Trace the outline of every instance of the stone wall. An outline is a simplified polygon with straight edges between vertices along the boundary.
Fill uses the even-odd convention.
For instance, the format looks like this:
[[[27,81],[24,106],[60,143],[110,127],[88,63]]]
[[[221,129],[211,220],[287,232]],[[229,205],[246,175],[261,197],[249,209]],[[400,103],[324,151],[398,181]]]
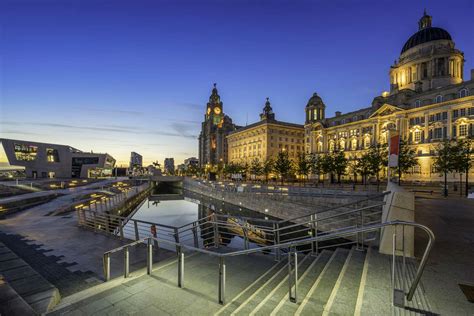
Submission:
[[[241,192],[224,190],[218,185],[213,186],[212,183],[203,183],[187,178],[184,180],[184,189],[216,199],[220,200],[278,218],[283,219],[290,219],[301,216],[308,215],[325,211],[325,216],[331,215],[331,212],[326,210],[341,206],[333,214],[350,210],[356,207],[361,207],[382,202],[382,197],[375,198],[378,194],[374,195],[374,200],[367,201],[367,193],[363,194],[343,191],[319,189],[311,194],[299,195],[293,194],[288,190],[289,193],[273,194],[261,192]],[[362,200],[365,202],[356,203]]]

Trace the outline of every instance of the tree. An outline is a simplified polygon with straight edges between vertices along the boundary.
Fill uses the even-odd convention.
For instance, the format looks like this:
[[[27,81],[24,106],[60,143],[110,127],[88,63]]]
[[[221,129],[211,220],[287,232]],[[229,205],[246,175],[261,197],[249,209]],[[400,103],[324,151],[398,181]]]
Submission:
[[[301,176],[303,176],[303,183],[306,177],[307,178],[309,173],[311,169],[311,164],[309,160],[307,155],[304,153],[302,152],[298,154],[296,164],[297,173]]]
[[[369,164],[370,174],[376,175],[377,183],[377,191],[379,190],[380,180],[380,172],[385,165],[386,167],[388,160],[388,151],[386,146],[379,144],[370,147],[367,153],[367,159]]]
[[[256,177],[257,177],[263,174],[263,167],[258,158],[256,158],[252,160],[252,161],[249,168],[250,174],[255,176]]]
[[[320,176],[323,171],[322,168],[322,156],[320,156],[315,154],[311,154],[310,157],[310,168],[312,173],[317,175],[318,183],[320,180]]]
[[[398,185],[401,185],[401,178],[402,174],[404,174],[409,170],[414,167],[418,165],[418,161],[416,157],[416,153],[414,149],[409,148],[407,144],[404,140],[400,140],[399,149],[398,165],[396,168],[396,170],[398,174]]]
[[[474,151],[472,147],[472,140],[468,139],[462,139],[457,141],[457,142],[453,147],[453,164],[454,162],[453,168],[456,172],[460,173],[460,183],[461,181],[460,190],[462,196],[462,173],[466,174],[465,175],[465,195],[468,196],[469,184],[469,179],[468,175],[473,163],[472,155],[474,154]]]
[[[330,182],[333,183],[333,173],[335,169],[334,168],[334,160],[332,155],[331,154],[327,154],[325,155],[320,157],[321,163],[321,169],[323,173],[323,184],[324,182],[324,175],[328,173],[330,174]]]
[[[292,163],[289,158],[288,154],[289,153],[285,151],[281,151],[278,153],[277,160],[276,158],[274,169],[278,174],[280,176],[282,185],[285,178],[290,174],[292,167]]]
[[[364,185],[366,186],[367,184],[367,176],[371,175],[372,170],[372,166],[371,160],[368,153],[366,151],[358,160],[357,158],[356,168],[356,172],[360,174],[363,180]]]
[[[267,183],[269,174],[273,172],[274,170],[275,161],[270,157],[263,162],[263,166],[262,170],[264,175],[265,175],[265,180]]]
[[[454,166],[454,157],[453,153],[454,153],[452,144],[447,140],[437,146],[437,154],[434,161],[433,165],[436,170],[441,174],[439,175],[444,175],[444,196],[446,197],[448,196],[447,181],[447,174],[455,169]]]
[[[338,183],[341,183],[341,177],[344,173],[345,174],[348,163],[348,160],[345,156],[343,151],[339,151],[333,154],[333,165],[334,171],[337,175],[338,181]]]

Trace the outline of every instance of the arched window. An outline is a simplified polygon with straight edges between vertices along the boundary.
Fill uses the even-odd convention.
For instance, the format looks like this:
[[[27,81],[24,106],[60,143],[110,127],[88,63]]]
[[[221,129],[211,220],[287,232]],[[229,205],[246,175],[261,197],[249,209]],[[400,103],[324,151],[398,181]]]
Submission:
[[[365,148],[369,148],[370,146],[370,144],[371,140],[369,136],[367,136],[364,141],[364,146]]]
[[[345,148],[345,140],[340,140],[339,144],[340,146],[340,150],[344,150]]]
[[[352,150],[356,150],[357,148],[357,139],[352,139],[351,144],[351,148]]]
[[[332,152],[334,151],[334,141],[330,141],[329,146],[329,151]]]
[[[460,90],[459,93],[459,97],[461,98],[465,97],[469,95],[468,90],[465,88],[464,88]]]
[[[320,140],[317,145],[317,150],[318,152],[322,152],[323,150],[323,144]]]
[[[417,108],[421,106],[421,101],[420,100],[416,100],[415,103],[415,108]]]
[[[442,95],[438,95],[437,97],[436,95],[435,102],[435,103],[439,103],[443,102],[443,99]]]

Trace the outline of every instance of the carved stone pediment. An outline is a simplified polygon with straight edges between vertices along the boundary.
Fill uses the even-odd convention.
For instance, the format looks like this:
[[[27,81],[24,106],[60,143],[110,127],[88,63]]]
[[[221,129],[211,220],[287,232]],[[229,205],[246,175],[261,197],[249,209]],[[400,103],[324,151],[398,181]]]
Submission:
[[[403,111],[404,110],[400,108],[389,104],[385,104],[382,106],[373,113],[372,113],[370,117],[372,118],[373,117],[386,116],[391,115],[395,113]]]

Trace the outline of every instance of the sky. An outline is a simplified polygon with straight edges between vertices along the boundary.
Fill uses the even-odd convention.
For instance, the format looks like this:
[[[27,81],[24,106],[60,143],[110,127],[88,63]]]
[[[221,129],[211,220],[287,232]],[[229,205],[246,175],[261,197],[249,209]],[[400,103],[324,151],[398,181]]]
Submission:
[[[336,111],[346,112],[369,106],[374,97],[389,89],[388,72],[406,40],[417,31],[417,23],[425,7],[433,19],[433,25],[449,30],[458,48],[465,52],[465,80],[470,79],[470,69],[474,68],[474,43],[472,36],[474,25],[474,1],[412,1],[357,0],[295,1],[195,1],[9,0],[0,0],[0,137],[70,145],[83,151],[107,152],[117,159],[118,165],[128,165],[131,150],[143,155],[145,164],[173,156],[178,164],[188,157],[198,155],[198,136],[212,85],[216,81],[225,112],[238,125],[255,122],[268,96],[278,120],[304,124],[304,106],[313,93],[317,92],[324,100],[328,118]]]

